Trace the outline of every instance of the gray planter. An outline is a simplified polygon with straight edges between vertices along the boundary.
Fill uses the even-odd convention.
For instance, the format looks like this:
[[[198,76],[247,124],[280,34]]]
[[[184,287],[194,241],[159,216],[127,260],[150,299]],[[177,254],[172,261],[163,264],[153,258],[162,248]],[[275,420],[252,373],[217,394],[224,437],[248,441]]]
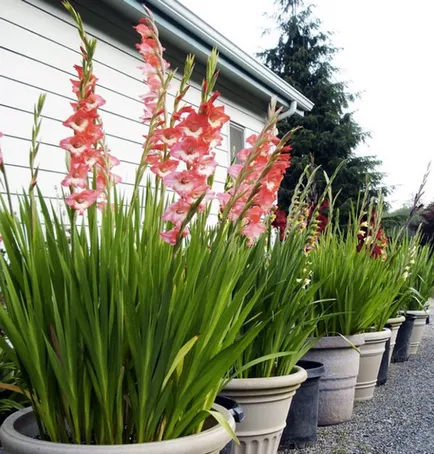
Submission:
[[[319,412],[318,421],[318,425],[324,426],[343,423],[350,420],[352,416],[356,382],[359,370],[359,352],[348,343],[348,341],[356,347],[360,347],[364,342],[364,333],[352,336],[347,336],[347,340],[339,336],[331,336],[322,338],[303,358],[303,360],[316,361],[324,364],[325,372],[320,381]]]
[[[423,310],[422,311],[416,310],[408,310],[407,314],[416,316],[414,323],[410,341],[410,355],[414,355],[418,352],[423,335],[426,323],[426,320],[428,316],[428,312]]]
[[[125,445],[80,445],[55,443],[34,439],[39,433],[38,428],[31,408],[26,408],[15,413],[7,418],[0,429],[0,437],[5,454],[129,454],[217,454],[229,442],[231,438],[227,431],[213,420],[207,422],[208,428],[199,434],[166,441]],[[219,411],[228,421],[231,427],[235,430],[235,421],[228,411],[221,406],[215,405],[215,409]]]
[[[360,363],[355,392],[355,402],[358,402],[370,400],[374,397],[374,391],[377,383],[377,379],[383,354],[385,350],[385,345],[391,334],[391,330],[385,328],[380,332],[365,332],[365,342],[360,348]]]

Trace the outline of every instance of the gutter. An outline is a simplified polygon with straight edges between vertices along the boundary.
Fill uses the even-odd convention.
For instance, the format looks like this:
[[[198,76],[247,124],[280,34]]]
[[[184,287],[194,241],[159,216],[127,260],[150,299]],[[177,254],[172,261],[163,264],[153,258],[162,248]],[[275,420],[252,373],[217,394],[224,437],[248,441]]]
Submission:
[[[186,49],[194,48],[196,54],[206,58],[213,47],[219,49],[219,66],[224,70],[226,76],[242,86],[249,86],[251,91],[261,93],[263,98],[276,97],[278,102],[285,107],[291,108],[292,103],[296,101],[296,113],[301,114],[312,109],[313,104],[310,100],[263,65],[244,52],[220,34],[179,2],[175,0],[147,0],[146,5],[150,7],[155,17],[156,22],[162,33],[177,39],[173,41]],[[102,0],[126,16],[136,21],[144,15],[140,0]]]

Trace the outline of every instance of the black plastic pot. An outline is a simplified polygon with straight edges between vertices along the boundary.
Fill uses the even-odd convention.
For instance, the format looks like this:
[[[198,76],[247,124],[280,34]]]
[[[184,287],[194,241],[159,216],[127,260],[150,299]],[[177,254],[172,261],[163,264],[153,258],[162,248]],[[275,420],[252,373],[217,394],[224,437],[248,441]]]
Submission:
[[[280,444],[281,449],[306,447],[314,443],[317,437],[318,414],[319,396],[319,382],[321,377],[325,371],[324,365],[318,362],[301,360],[296,364],[307,371],[308,378],[296,392],[293,398],[286,422],[286,426],[283,432]]]
[[[233,416],[236,423],[242,422],[244,418],[243,408],[234,400],[224,396],[219,395],[215,400],[215,403],[220,405],[227,409],[231,414]],[[226,445],[220,452],[220,454],[231,454],[233,448],[234,442],[232,441]]]
[[[381,363],[377,379],[377,386],[381,386],[385,384],[387,381],[389,363],[390,345],[391,339],[389,338],[386,343],[385,346],[385,350],[383,354]],[[391,329],[391,325],[386,325],[387,328]]]
[[[392,362],[404,362],[408,360],[410,355],[410,341],[414,323],[416,316],[408,314],[406,316],[406,320],[403,322],[398,331],[396,342],[392,355]]]

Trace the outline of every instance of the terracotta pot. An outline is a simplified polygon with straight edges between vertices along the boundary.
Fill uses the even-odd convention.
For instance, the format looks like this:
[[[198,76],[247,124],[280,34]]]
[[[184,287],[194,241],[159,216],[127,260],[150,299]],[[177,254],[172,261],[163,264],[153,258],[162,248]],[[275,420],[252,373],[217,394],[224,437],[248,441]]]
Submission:
[[[236,433],[241,445],[235,445],[232,454],[276,454],[278,449],[281,436],[285,425],[292,398],[297,390],[307,377],[306,370],[296,366],[290,375],[278,377],[243,379],[234,379],[223,389],[222,394],[237,401],[243,407],[245,419],[236,426]]]
[[[364,333],[352,336],[347,336],[347,340],[339,336],[332,336],[323,338],[305,355],[303,359],[311,361],[315,361],[323,363],[325,368],[325,373],[320,382],[319,412],[318,421],[318,425],[324,426],[342,423],[350,420],[352,416],[354,400],[355,387],[359,369],[359,354],[358,350],[352,347],[349,342],[356,347],[360,347],[364,342]]]
[[[391,318],[387,320],[386,324],[389,328],[391,331],[390,343],[389,358],[389,366],[390,364],[394,347],[396,343],[397,334],[400,327],[405,320],[405,316],[402,315],[397,317]]]
[[[365,343],[360,346],[360,359],[359,372],[357,378],[355,393],[355,402],[371,400],[373,397],[382,358],[385,348],[386,341],[391,337],[391,329],[385,328],[379,332],[369,332],[365,333]]]
[[[43,454],[187,454],[217,454],[229,442],[231,437],[223,427],[210,418],[206,423],[207,428],[199,434],[166,441],[124,445],[79,445],[54,443],[34,439],[39,433],[32,409],[26,408],[15,413],[7,418],[0,429],[0,438],[5,454],[32,454],[36,453]],[[227,420],[232,428],[235,429],[235,421],[228,411],[221,406],[215,405],[215,409],[219,411]]]
[[[421,342],[428,315],[428,311],[408,310],[407,314],[416,316],[414,323],[410,341],[410,355],[413,355],[417,353]]]

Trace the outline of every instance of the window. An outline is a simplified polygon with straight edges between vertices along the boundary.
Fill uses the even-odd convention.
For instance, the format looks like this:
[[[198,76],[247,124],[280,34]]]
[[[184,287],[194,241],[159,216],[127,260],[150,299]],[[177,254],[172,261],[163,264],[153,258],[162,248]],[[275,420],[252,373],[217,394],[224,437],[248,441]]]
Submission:
[[[229,154],[230,162],[234,161],[235,162],[240,162],[235,155],[244,147],[245,139],[245,128],[242,126],[232,122],[230,122],[229,129],[229,147],[230,152]]]

